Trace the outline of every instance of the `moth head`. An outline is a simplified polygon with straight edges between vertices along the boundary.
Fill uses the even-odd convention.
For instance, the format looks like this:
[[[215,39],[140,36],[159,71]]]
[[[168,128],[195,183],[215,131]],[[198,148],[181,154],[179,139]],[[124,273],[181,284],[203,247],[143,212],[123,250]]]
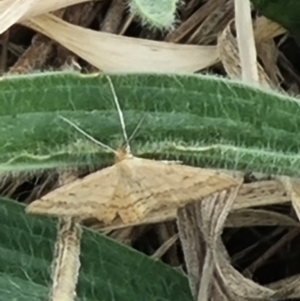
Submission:
[[[123,146],[118,149],[117,150],[115,153],[115,162],[120,162],[124,160],[133,158],[133,155],[129,152],[128,151],[126,146]]]

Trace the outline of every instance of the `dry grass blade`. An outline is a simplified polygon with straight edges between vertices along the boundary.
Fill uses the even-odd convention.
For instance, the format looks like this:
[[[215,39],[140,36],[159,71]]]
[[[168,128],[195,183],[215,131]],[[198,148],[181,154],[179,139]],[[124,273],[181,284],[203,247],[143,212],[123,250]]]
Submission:
[[[257,43],[256,45],[258,57],[260,58],[263,65],[265,71],[275,86],[280,87],[280,81],[281,83],[284,79],[277,64],[278,57],[280,52],[279,51],[273,39],[269,39],[271,40],[263,40]]]
[[[53,280],[52,289],[50,295],[50,301],[71,301],[75,300],[76,294],[76,287],[80,265],[79,254],[80,256],[80,243],[82,234],[82,230],[80,224],[75,219],[66,217],[59,220],[57,239],[55,246],[54,257],[52,269],[52,282]],[[63,185],[74,181],[75,177],[73,173],[67,171],[59,175],[59,185]]]
[[[238,195],[237,200],[233,206],[234,210],[245,208],[249,208],[254,207],[270,205],[279,204],[285,203],[290,201],[290,197],[286,195],[285,188],[279,180],[272,180],[268,181],[261,181],[247,184],[243,184],[240,190]]]
[[[170,248],[174,245],[178,238],[179,237],[178,234],[175,234],[172,236],[159,247],[151,257],[155,259],[161,258]]]
[[[237,35],[238,49],[241,64],[242,72],[242,77],[243,81],[254,84],[258,84],[259,80],[257,65],[257,59],[256,50],[253,31],[251,13],[251,6],[249,0],[239,1],[241,0],[235,0],[235,22]]]
[[[233,0],[226,1],[219,4],[217,8],[211,13],[207,17],[199,27],[195,31],[189,38],[187,42],[190,43],[195,43],[205,45],[209,44],[216,41],[218,33],[223,30],[226,25],[234,16],[234,4]]]
[[[233,296],[234,300],[239,299],[250,301],[251,300],[261,300],[265,301],[270,300],[277,300],[288,299],[294,292],[298,288],[299,284],[298,278],[286,286],[281,287],[277,290],[272,289],[263,286],[256,283],[250,279],[246,278],[235,269],[232,266],[227,258],[223,255],[225,248],[222,244],[219,248],[223,249],[223,253],[220,250],[215,252],[215,256],[217,271],[223,283],[227,289],[229,294]]]
[[[123,0],[112,0],[109,8],[106,14],[100,27],[101,31],[112,33],[117,33],[119,28],[122,23],[123,15],[127,8],[127,1]]]
[[[1,34],[7,30],[10,26],[14,24],[20,20],[22,16],[26,15],[36,4],[36,3],[41,0],[4,0],[0,2],[0,34]]]
[[[294,209],[299,220],[300,220],[300,180],[298,179],[294,179],[287,177],[281,177],[282,181],[287,192],[291,199],[292,205]]]
[[[242,209],[230,213],[226,222],[225,227],[238,228],[245,227],[268,226],[279,226],[300,227],[300,224],[289,216],[275,212],[265,210],[253,209]]]
[[[227,0],[209,0],[198,9],[185,21],[177,28],[169,33],[166,37],[165,40],[171,42],[179,42],[185,37],[197,26],[202,22],[213,12],[224,5]]]
[[[240,59],[238,49],[237,42],[231,31],[232,20],[218,37],[218,45],[219,55],[225,69],[230,78],[238,80],[242,79],[242,71]],[[257,62],[258,74],[259,78],[259,82],[262,86],[270,88],[271,87],[275,89],[278,88],[272,82],[268,76],[265,72],[262,66]]]
[[[76,4],[91,1],[89,0],[2,0],[0,3],[0,34],[6,31],[9,27],[18,22],[22,20],[49,12],[57,10],[62,8]]]
[[[65,218],[60,221],[59,226],[58,237],[55,248],[54,260],[52,278],[53,283],[50,298],[51,301],[71,301],[75,300],[76,294],[76,287],[78,276],[79,269],[80,265],[79,259],[80,249],[80,243],[82,231],[80,225],[74,220],[70,218]]]
[[[263,16],[261,16],[256,19],[254,24],[255,38],[256,41],[259,42],[263,41],[267,41],[285,33],[286,33],[286,29],[285,29],[277,23],[270,20]]]
[[[280,52],[279,51],[274,41],[274,38],[285,33],[287,31],[278,24],[270,20],[263,16],[256,18],[254,24],[254,28],[256,44],[257,53],[263,64],[265,71],[271,80],[271,81],[275,87],[280,87],[280,81],[283,81],[283,77],[277,65],[278,56]]]
[[[208,67],[214,64],[218,61],[218,55],[216,47],[208,46],[182,45],[127,37],[86,29],[66,22],[52,15],[48,14],[21,23],[51,38],[104,72],[153,72],[157,73],[164,72],[194,72]]]
[[[177,221],[179,233],[179,236],[183,251],[188,274],[188,278],[192,294],[195,301],[197,298],[200,286],[200,277],[203,272],[203,268],[205,252],[205,242],[201,230],[198,226],[196,213],[194,209],[196,205],[190,204],[183,208],[179,209],[177,213]]]
[[[21,20],[23,20],[36,16],[61,9],[70,6],[81,3],[88,2],[91,0],[37,0],[34,6],[24,14]],[[95,0],[98,1],[105,1],[103,0]]]

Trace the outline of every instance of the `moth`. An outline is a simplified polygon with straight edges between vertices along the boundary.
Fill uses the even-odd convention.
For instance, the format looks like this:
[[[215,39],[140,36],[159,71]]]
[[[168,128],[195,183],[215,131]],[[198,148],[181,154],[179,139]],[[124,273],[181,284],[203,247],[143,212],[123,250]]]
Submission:
[[[191,202],[199,201],[213,193],[237,186],[238,182],[231,176],[212,169],[204,169],[180,164],[169,161],[159,161],[135,157],[131,152],[123,115],[111,79],[108,77],[113,96],[119,115],[126,146],[115,151],[98,141],[101,146],[108,148],[115,153],[115,163],[111,166],[98,171],[59,188],[36,200],[27,206],[26,212],[32,214],[53,216],[62,218],[67,217],[77,218],[81,220],[96,219],[105,225],[109,225],[119,218],[123,224],[139,223],[145,219],[149,213],[176,207],[180,208]],[[93,141],[95,140],[69,120],[62,118]]]

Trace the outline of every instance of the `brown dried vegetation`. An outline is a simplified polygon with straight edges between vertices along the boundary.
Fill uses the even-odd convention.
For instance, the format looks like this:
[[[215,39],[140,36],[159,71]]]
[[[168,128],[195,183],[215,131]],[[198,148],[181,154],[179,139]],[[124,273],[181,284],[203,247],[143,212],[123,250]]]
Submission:
[[[219,192],[207,197],[199,204],[191,204],[179,210],[177,224],[175,210],[166,214],[163,222],[152,217],[140,225],[117,226],[104,229],[108,235],[154,258],[158,258],[170,265],[188,272],[192,292],[196,300],[285,300],[289,298],[300,298],[300,266],[297,259],[300,248],[299,207],[297,186],[293,180],[275,178],[268,175],[242,174],[243,182],[241,187]],[[1,74],[24,74],[45,70],[79,69],[87,73],[95,71],[144,71],[151,66],[161,72],[167,71],[208,72],[240,80],[242,73],[234,23],[234,0],[213,0],[201,1],[187,0],[180,6],[178,25],[172,32],[159,32],[140,26],[138,18],[129,14],[124,0],[78,3],[65,8],[61,7],[55,12],[30,19],[18,18],[18,23],[1,33]],[[253,11],[254,33],[258,60],[257,67],[260,84],[292,94],[299,94],[300,80],[296,58],[299,50],[289,33],[276,24]],[[0,194],[28,204],[61,186],[60,175],[53,172],[36,176],[20,175],[18,179],[7,178],[0,183]],[[176,51],[180,53],[168,65],[161,64],[169,54]],[[81,178],[87,174],[86,170],[71,171],[72,177]],[[85,225],[98,229],[100,225],[89,219]],[[140,47],[138,56],[131,54],[132,47]],[[117,54],[113,54],[108,50],[119,44]],[[83,39],[89,33],[90,44],[85,43]],[[94,32],[80,30],[91,28]]]

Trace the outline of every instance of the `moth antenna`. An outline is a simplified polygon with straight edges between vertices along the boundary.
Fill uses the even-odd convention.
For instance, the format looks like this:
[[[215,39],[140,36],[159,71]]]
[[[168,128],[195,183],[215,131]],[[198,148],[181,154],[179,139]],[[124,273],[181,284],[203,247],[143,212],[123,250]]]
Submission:
[[[119,104],[118,98],[112,82],[109,76],[106,76],[108,80],[113,96],[114,101],[116,105],[119,116],[120,121],[122,129],[124,140],[125,138],[126,146],[126,150],[129,154],[131,152],[130,149],[129,140],[127,135],[125,123],[123,114]]]
[[[130,142],[135,136],[142,124],[145,119],[146,115],[144,115],[139,122],[132,133],[128,140]]]
[[[116,155],[117,155],[117,152],[113,149],[107,145],[97,140],[83,130],[70,120],[60,115],[59,118],[66,122],[73,127],[82,134],[90,140],[98,145],[111,151]]]

